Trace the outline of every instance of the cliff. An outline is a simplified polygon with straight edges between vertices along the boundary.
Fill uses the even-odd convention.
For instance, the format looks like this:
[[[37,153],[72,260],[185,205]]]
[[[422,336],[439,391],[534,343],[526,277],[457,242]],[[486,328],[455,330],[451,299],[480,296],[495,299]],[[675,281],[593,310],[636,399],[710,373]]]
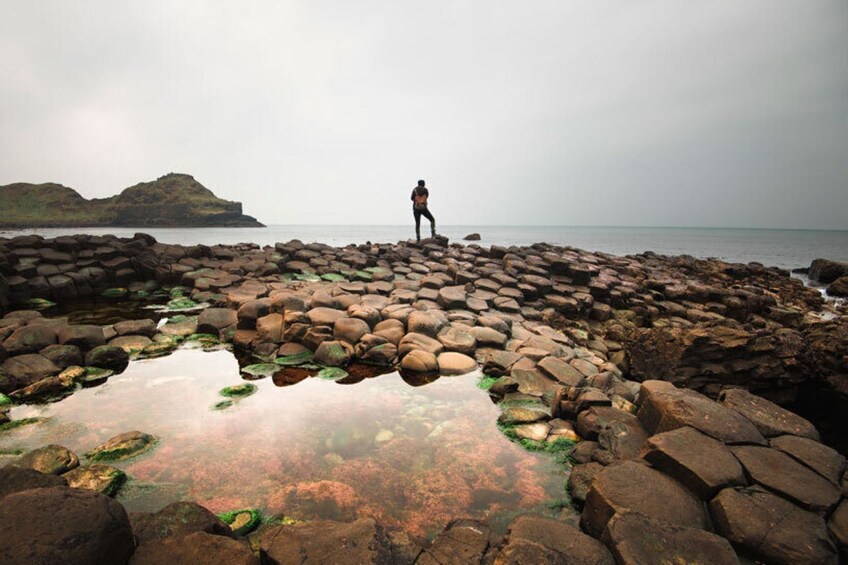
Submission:
[[[56,183],[37,184],[16,183],[0,187],[0,227],[48,227],[68,226],[91,227],[105,226],[132,227],[265,227],[254,218],[243,214],[241,203],[220,199],[190,175],[171,173],[153,181],[137,184],[110,198],[88,200],[72,189]]]

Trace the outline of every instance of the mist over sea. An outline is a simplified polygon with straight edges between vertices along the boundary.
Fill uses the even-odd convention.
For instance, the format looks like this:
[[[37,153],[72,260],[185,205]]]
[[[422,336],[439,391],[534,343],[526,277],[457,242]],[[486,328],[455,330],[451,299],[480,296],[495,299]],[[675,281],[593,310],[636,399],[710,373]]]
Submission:
[[[438,232],[457,242],[470,233],[479,233],[482,239],[478,243],[483,246],[498,245],[526,245],[543,242],[620,255],[634,254],[650,251],[670,255],[686,254],[701,258],[714,257],[731,262],[759,262],[765,265],[789,269],[808,266],[813,259],[820,257],[848,262],[848,231],[694,228],[526,226],[438,226]],[[298,239],[306,243],[318,242],[336,246],[351,244],[396,242],[414,237],[414,228],[411,224],[394,226],[292,225],[273,225],[266,228],[45,228],[9,231],[0,231],[0,238],[33,233],[49,237],[82,233],[115,235],[125,237],[140,231],[151,234],[160,242],[185,245],[202,244],[208,245],[252,242],[263,246]],[[421,233],[426,233],[429,227],[425,220]]]

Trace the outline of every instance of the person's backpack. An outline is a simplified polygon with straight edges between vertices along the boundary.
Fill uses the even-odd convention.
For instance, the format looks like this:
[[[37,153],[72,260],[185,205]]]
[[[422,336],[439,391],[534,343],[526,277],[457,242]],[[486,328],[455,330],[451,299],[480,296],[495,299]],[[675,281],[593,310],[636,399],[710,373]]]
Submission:
[[[427,197],[426,193],[419,194],[416,190],[414,196],[414,208],[419,210],[423,209],[427,207]]]

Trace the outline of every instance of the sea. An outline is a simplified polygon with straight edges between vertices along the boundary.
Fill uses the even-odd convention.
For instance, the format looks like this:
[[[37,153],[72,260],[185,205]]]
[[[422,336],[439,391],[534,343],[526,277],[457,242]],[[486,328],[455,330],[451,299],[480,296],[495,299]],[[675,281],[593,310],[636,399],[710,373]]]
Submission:
[[[542,242],[619,255],[637,254],[650,251],[666,255],[689,255],[699,258],[716,258],[730,262],[756,262],[789,270],[808,266],[815,257],[848,262],[848,231],[700,228],[533,226],[447,226],[439,226],[439,232],[454,242],[462,242],[465,236],[477,232],[481,237],[479,245],[527,245]],[[6,231],[0,231],[0,238],[33,233],[49,237],[85,233],[101,235],[108,233],[127,238],[140,231],[150,234],[163,243],[190,245],[232,244],[250,242],[263,246],[298,239],[305,243],[318,242],[336,246],[352,244],[396,242],[414,237],[414,228],[410,225],[271,225],[264,228],[46,228]]]

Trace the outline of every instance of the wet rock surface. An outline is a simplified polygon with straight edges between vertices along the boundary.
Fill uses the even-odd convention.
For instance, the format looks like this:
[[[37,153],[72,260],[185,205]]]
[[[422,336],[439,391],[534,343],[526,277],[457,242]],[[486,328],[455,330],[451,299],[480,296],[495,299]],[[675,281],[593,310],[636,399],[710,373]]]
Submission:
[[[779,269],[649,253],[621,257],[544,244],[513,248],[450,245],[445,239],[339,247],[293,241],[269,246],[173,246],[138,233],[133,239],[102,236],[0,238],[0,310],[0,389],[16,402],[55,399],[123,370],[131,358],[167,354],[181,341],[191,347],[229,346],[252,367],[267,365],[276,382],[280,368],[297,367],[298,378],[359,363],[403,371],[405,380],[417,383],[482,368],[490,396],[501,406],[500,424],[512,439],[548,449],[558,441],[574,442],[569,492],[582,509],[582,530],[543,517],[516,519],[504,539],[494,539],[486,524],[455,520],[429,543],[402,545],[373,520],[276,526],[261,533],[262,556],[272,562],[300,562],[302,556],[339,562],[564,562],[585,550],[597,562],[637,563],[658,560],[733,562],[735,555],[766,562],[833,563],[845,548],[845,459],[826,440],[847,427],[836,415],[825,421],[827,430],[786,408],[814,399],[824,414],[840,415],[848,405],[848,332],[844,309]],[[28,309],[98,295],[156,301],[185,317],[160,326],[151,318],[79,324]],[[215,551],[251,562],[240,542],[226,539],[201,519],[193,526],[150,537],[136,550],[136,562],[197,558]],[[842,266],[824,261],[811,266],[810,277],[825,284],[839,283]],[[114,442],[117,453],[131,454],[155,444],[139,436]],[[41,480],[16,475],[11,485],[41,484]],[[81,469],[66,474],[76,484],[83,484]]]

